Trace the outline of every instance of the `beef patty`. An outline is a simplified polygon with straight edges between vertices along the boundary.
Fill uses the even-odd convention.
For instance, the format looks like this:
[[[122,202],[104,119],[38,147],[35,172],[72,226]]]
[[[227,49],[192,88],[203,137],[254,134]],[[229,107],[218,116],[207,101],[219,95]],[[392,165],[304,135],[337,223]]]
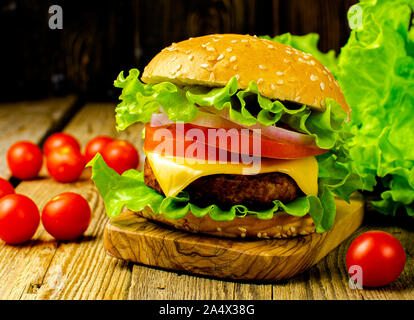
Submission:
[[[285,174],[276,172],[252,175],[218,174],[201,177],[190,184],[183,190],[189,192],[190,202],[202,207],[212,204],[216,204],[223,209],[227,209],[234,205],[241,204],[252,210],[264,209],[273,206],[272,200],[279,200],[285,203],[292,201],[302,193],[294,180],[289,176]],[[144,165],[144,181],[147,186],[162,194],[164,194],[147,160]]]

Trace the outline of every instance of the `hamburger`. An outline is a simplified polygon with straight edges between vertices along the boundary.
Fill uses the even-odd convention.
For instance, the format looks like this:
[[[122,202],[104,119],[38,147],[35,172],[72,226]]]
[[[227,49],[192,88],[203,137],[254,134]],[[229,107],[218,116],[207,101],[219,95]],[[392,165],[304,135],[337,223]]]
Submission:
[[[329,70],[309,54],[283,44],[249,35],[215,34],[190,39],[170,45],[154,57],[144,70],[141,78],[138,70],[132,68],[126,78],[122,71],[113,85],[123,90],[116,111],[117,129],[122,130],[137,122],[145,123],[144,153],[146,157],[143,171],[129,170],[121,176],[108,167],[99,154],[89,163],[93,168],[92,178],[104,199],[107,213],[111,217],[118,216],[124,207],[143,217],[173,228],[190,232],[230,238],[284,238],[326,231],[333,226],[335,218],[335,196],[347,200],[360,184],[360,178],[356,173],[348,156],[346,144],[349,134],[343,130],[343,124],[350,118],[350,110],[336,80]]]

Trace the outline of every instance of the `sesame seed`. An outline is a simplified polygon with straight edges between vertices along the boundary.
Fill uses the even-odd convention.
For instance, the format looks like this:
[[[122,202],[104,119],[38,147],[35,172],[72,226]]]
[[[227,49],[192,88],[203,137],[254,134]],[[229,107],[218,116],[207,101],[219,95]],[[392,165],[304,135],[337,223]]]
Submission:
[[[218,42],[220,40],[216,38],[211,39],[215,42]]]
[[[217,61],[216,56],[208,56],[207,59],[207,61],[216,61],[216,59]]]
[[[237,40],[232,40],[231,43],[237,43]]]
[[[284,51],[288,54],[292,54],[293,53],[289,50]]]
[[[241,237],[244,238],[246,237],[246,233],[241,233]]]
[[[284,84],[284,81],[282,80],[278,80],[276,83],[280,85]]]
[[[215,75],[212,71],[210,74],[209,81],[214,81],[215,79]]]
[[[234,65],[233,68],[234,71],[237,71],[238,70],[238,66],[236,65]]]
[[[174,56],[171,60],[172,63],[174,61],[178,58]]]
[[[306,63],[306,61],[301,58],[298,58],[298,61],[302,63]]]
[[[247,229],[243,227],[239,227],[238,230],[240,230],[242,232],[247,232]]]
[[[267,69],[267,67],[263,65],[259,65],[259,68],[263,70]]]
[[[200,67],[204,68],[208,68],[209,66],[209,64],[201,64]]]
[[[283,62],[288,63],[289,61],[285,58],[284,57]]]
[[[222,228],[221,227],[217,227],[217,231],[220,232],[222,231]]]
[[[275,236],[276,238],[280,238],[281,236],[280,232],[279,234],[278,232]]]
[[[191,62],[194,58],[194,54],[193,56],[192,54],[188,56],[188,58]]]
[[[273,84],[271,84],[271,89],[274,90],[276,89],[276,86]]]
[[[278,71],[277,73],[276,71],[276,75],[280,76],[283,75],[283,72]]]
[[[205,48],[211,43],[209,42],[202,44],[201,46]]]
[[[321,81],[320,86],[322,90],[322,92],[325,88],[325,86],[323,82],[322,83]]]
[[[232,56],[229,60],[230,62],[234,62],[238,59],[237,58],[236,56]]]
[[[259,84],[263,83],[263,79],[261,78],[259,78],[256,83],[259,85]]]
[[[214,52],[217,50],[215,48],[211,47],[206,47],[206,50],[210,52]]]
[[[269,45],[268,46],[269,49],[273,49],[275,47],[271,44]]]
[[[236,74],[235,76],[238,81],[240,78],[239,74]]]
[[[228,52],[232,52],[232,47],[231,49],[230,47],[225,50]]]
[[[298,102],[300,100],[300,96],[296,96],[298,97],[295,97],[294,101]]]
[[[216,60],[219,61],[223,59],[224,57],[223,53],[222,55],[221,53],[217,58]]]
[[[295,233],[296,231],[296,229],[293,225],[290,229],[292,233]]]
[[[314,60],[310,60],[310,64],[313,65],[315,65],[315,61]]]
[[[241,42],[246,43],[249,41],[246,39],[242,39]]]
[[[330,70],[326,67],[324,67],[327,72],[330,73]]]
[[[259,238],[261,238],[261,233],[259,231],[257,234],[258,239]]]
[[[311,74],[310,79],[311,81],[315,81],[319,79],[318,78],[316,75]]]

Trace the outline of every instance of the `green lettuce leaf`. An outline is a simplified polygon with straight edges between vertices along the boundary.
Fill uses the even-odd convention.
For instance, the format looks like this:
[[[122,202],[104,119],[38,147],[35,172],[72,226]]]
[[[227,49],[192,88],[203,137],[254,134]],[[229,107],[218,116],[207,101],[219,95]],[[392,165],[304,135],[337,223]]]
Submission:
[[[197,217],[202,217],[208,214],[213,220],[222,221],[231,221],[237,217],[241,218],[247,215],[255,215],[260,219],[270,219],[276,214],[285,212],[291,215],[301,217],[309,213],[315,223],[317,232],[325,232],[333,226],[336,212],[335,200],[332,191],[333,187],[323,181],[320,181],[319,196],[306,196],[300,197],[286,204],[277,200],[273,201],[273,207],[266,210],[257,211],[251,210],[242,205],[236,205],[227,210],[223,210],[214,204],[202,208],[190,202],[187,192],[182,192],[174,197],[164,197],[153,189],[146,186],[144,182],[143,173],[135,170],[129,170],[120,175],[107,166],[101,155],[97,154],[87,166],[92,166],[92,179],[104,200],[106,211],[109,217],[115,217],[119,215],[124,206],[133,211],[143,210],[147,205],[155,214],[162,214],[171,219],[181,219],[190,211]],[[347,174],[338,173],[336,184],[343,185],[347,182]],[[323,166],[325,174],[331,170],[336,170],[334,163]]]
[[[116,109],[117,128],[122,131],[135,122],[149,122],[153,113],[158,112],[161,105],[171,121],[191,122],[199,111],[197,106],[214,108],[218,110],[224,110],[228,112],[231,119],[245,125],[249,126],[259,123],[266,126],[276,125],[280,121],[287,123],[297,130],[315,137],[316,144],[322,149],[330,149],[337,143],[346,115],[338,103],[331,99],[326,99],[326,112],[311,111],[309,107],[303,105],[293,109],[287,108],[281,101],[269,99],[260,95],[256,83],[252,81],[246,90],[238,90],[238,83],[235,76],[223,88],[189,87],[181,88],[169,82],[163,82],[156,84],[144,84],[139,79],[139,71],[133,68],[125,79],[122,71],[115,82],[115,86],[123,89],[120,97],[121,102]],[[254,115],[249,108],[252,104],[260,110]]]
[[[337,72],[338,79],[347,101],[352,109],[352,118],[345,128],[355,136],[348,141],[349,153],[355,164],[357,172],[362,176],[367,177],[364,189],[372,190],[376,183],[375,176],[380,178],[381,199],[372,203],[383,214],[395,215],[398,208],[404,208],[409,215],[414,215],[414,150],[412,146],[414,142],[414,52],[413,48],[414,28],[410,25],[414,4],[412,0],[379,1],[362,1],[357,5],[362,9],[362,25],[354,27],[347,44],[341,50]]]

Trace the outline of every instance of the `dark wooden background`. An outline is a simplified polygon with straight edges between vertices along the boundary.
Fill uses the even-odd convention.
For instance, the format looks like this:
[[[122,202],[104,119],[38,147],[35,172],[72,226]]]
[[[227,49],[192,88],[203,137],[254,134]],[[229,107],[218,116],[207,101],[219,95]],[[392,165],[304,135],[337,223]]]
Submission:
[[[325,51],[332,48],[338,51],[346,41],[349,34],[346,18],[347,9],[357,0],[176,0],[127,0],[123,1],[31,0],[0,0],[0,9],[1,87],[0,101],[19,100],[74,93],[90,99],[112,100],[120,93],[113,89],[112,84],[119,71],[137,67],[141,69],[147,64],[153,55],[172,42],[210,33],[246,33],[260,35],[275,35],[289,31],[295,34],[304,34],[315,31],[321,35],[320,48]],[[48,8],[54,4],[62,5],[63,11],[63,30],[50,30],[48,26],[49,15]]]

